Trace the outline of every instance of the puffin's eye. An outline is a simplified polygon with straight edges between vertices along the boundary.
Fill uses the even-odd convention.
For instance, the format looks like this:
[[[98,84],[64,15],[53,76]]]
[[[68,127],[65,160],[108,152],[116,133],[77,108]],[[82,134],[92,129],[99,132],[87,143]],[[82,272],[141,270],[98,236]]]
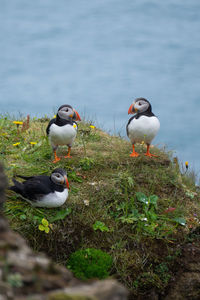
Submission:
[[[65,111],[68,112],[68,108],[67,107]]]
[[[139,102],[138,105],[141,106],[143,104]]]

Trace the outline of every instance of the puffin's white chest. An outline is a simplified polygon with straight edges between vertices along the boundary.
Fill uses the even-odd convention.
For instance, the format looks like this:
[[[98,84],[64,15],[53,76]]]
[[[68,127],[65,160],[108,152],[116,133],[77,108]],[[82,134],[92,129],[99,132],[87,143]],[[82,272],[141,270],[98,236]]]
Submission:
[[[153,139],[156,135],[160,127],[160,123],[157,117],[154,116],[150,117],[146,116],[142,116],[137,119],[135,117],[130,123],[128,126],[128,135],[132,143],[141,142],[143,141],[150,144]]]
[[[58,207],[64,204],[67,199],[68,195],[68,189],[64,189],[64,191],[62,192],[55,191],[54,193],[51,193],[40,198],[40,200],[32,202],[33,201],[29,201],[33,206],[40,207],[47,207],[49,208],[54,207]]]
[[[77,133],[77,127],[74,123],[74,125],[67,124],[63,126],[57,126],[56,124],[52,124],[50,128],[49,134],[49,138],[52,144],[57,145],[71,145],[76,137]]]

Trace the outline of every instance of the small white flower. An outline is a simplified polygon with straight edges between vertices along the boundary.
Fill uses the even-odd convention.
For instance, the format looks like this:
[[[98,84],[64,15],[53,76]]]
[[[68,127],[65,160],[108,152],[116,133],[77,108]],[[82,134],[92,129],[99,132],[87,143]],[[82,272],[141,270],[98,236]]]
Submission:
[[[84,204],[87,206],[89,206],[89,200],[83,200]]]

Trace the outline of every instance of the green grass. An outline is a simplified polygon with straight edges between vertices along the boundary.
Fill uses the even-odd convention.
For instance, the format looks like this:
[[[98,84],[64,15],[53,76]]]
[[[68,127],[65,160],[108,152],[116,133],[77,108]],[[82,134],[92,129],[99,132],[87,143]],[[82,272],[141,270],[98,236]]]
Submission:
[[[16,126],[10,118],[0,117],[0,135],[1,161],[3,161],[10,184],[13,176],[17,174],[26,175],[50,174],[55,167],[61,167],[67,169],[70,186],[69,198],[63,206],[55,209],[34,208],[8,189],[5,211],[12,228],[24,236],[33,249],[37,251],[44,251],[56,261],[65,265],[71,254],[77,250],[89,248],[100,249],[110,254],[113,260],[111,274],[126,285],[135,296],[148,294],[149,289],[155,288],[161,291],[165,289],[173,275],[176,260],[180,253],[180,245],[186,242],[191,230],[199,226],[200,216],[199,193],[192,179],[187,174],[182,175],[177,164],[171,161],[171,154],[156,147],[151,149],[152,153],[158,154],[157,158],[144,157],[145,145],[137,145],[136,149],[141,155],[137,158],[128,157],[131,151],[131,144],[127,141],[115,136],[111,136],[96,128],[91,128],[89,123],[80,122],[78,135],[71,152],[72,159],[62,159],[55,166],[52,162],[53,158],[52,151],[47,140],[45,130],[48,123],[47,118],[30,120],[30,128],[24,132],[18,131]],[[39,226],[44,218],[48,221],[49,233],[40,230]],[[63,157],[66,153],[68,147],[60,147],[58,155]],[[170,207],[176,209],[167,212]],[[31,142],[37,142],[32,146]]]

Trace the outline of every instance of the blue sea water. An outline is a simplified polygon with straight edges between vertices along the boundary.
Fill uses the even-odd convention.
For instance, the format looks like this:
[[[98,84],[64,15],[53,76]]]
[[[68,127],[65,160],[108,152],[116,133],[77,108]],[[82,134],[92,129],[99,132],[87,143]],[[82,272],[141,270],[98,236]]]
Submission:
[[[200,0],[170,0],[166,1],[152,0],[38,0],[31,1],[25,0],[0,0],[0,93],[1,113],[8,112],[15,115],[19,112],[33,116],[52,115],[61,104],[66,103],[73,105],[81,115],[93,120],[105,130],[125,136],[125,127],[129,118],[127,111],[134,98],[142,96],[150,100],[152,104],[154,113],[159,117],[161,124],[161,129],[154,142],[160,146],[167,145],[168,149],[176,150],[177,154],[183,161],[188,160],[190,165],[195,167],[196,172],[200,172],[200,159],[199,150],[200,146],[199,127],[200,99]]]

